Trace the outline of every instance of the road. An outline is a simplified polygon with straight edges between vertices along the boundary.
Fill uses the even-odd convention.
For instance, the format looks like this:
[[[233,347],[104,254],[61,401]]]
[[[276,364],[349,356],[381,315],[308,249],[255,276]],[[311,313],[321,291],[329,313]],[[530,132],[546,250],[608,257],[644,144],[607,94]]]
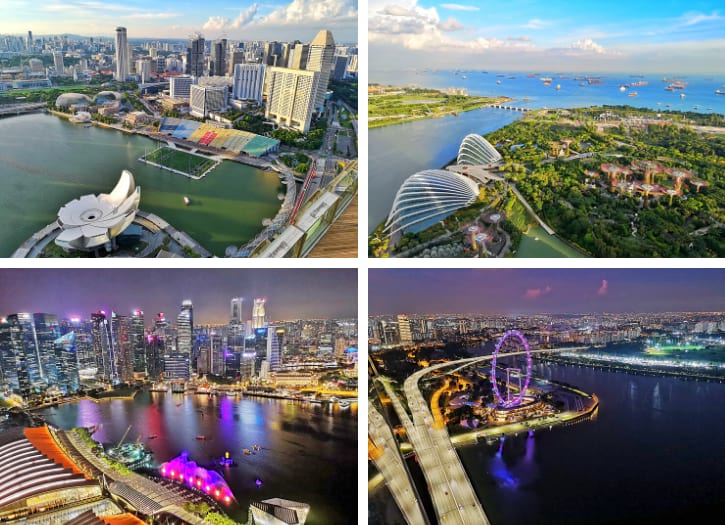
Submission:
[[[390,492],[395,500],[398,507],[409,525],[428,525],[428,522],[422,510],[414,487],[409,477],[398,449],[398,443],[382,415],[381,415],[370,402],[368,406],[368,420],[369,438],[374,444],[373,461],[383,477]]]

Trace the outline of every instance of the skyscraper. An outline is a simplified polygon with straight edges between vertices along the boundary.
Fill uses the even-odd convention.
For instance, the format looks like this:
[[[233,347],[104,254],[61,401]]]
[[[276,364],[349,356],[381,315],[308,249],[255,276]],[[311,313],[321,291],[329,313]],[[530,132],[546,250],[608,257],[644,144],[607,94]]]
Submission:
[[[55,353],[57,372],[57,383],[55,383],[62,392],[66,393],[75,392],[80,388],[79,367],[75,342],[75,336],[74,332],[70,332],[54,340]]]
[[[253,314],[252,312],[253,329],[264,328],[266,325],[266,319],[265,306],[266,298],[254,298]]]
[[[177,318],[177,353],[179,354],[186,355],[188,359],[191,355],[192,349],[193,317],[193,305],[191,300],[184,300],[181,306],[181,310]]]
[[[296,42],[290,53],[288,60],[288,67],[294,69],[304,69],[307,63],[309,56],[309,44],[303,44],[299,42]]]
[[[278,327],[274,326],[269,326],[267,330],[267,347],[266,358],[270,371],[277,371],[280,367],[280,345],[279,338],[277,333]]]
[[[125,81],[129,75],[129,61],[128,46],[126,28],[124,27],[116,27],[116,74],[114,78],[119,81]]]
[[[65,70],[63,58],[63,53],[59,50],[53,51],[54,67],[57,75],[65,75]]]
[[[116,366],[115,350],[111,333],[111,327],[104,311],[102,311],[91,314],[93,342],[94,353],[96,357],[97,376],[104,381],[114,383],[118,381],[118,376]]]
[[[27,36],[26,49],[29,51],[31,51],[33,46],[33,40],[32,31],[29,30]]]
[[[39,366],[40,378],[46,385],[51,385],[57,383],[57,372],[55,356],[55,340],[61,335],[56,315],[43,313],[33,314],[33,321],[35,333],[35,341],[40,367]]]
[[[132,313],[131,322],[131,331],[130,335],[133,364],[133,371],[140,373],[147,372],[146,365],[146,355],[144,331],[144,315],[142,310],[136,310]]]
[[[130,382],[133,378],[133,360],[134,356],[132,342],[132,321],[129,316],[121,315],[117,315],[113,313],[113,334],[116,346],[117,368],[119,379],[124,382]]]
[[[191,115],[199,117],[206,117],[211,112],[222,112],[226,110],[227,106],[228,90],[228,86],[206,86],[192,85],[190,89],[190,110]]]
[[[231,299],[230,323],[241,324],[243,321],[243,298],[241,297]]]
[[[204,63],[205,41],[203,37],[197,34],[195,38],[191,40],[189,49],[188,50],[187,69],[187,73],[196,78],[204,75]]]
[[[239,64],[235,66],[233,78],[234,78],[232,95],[234,99],[243,100],[254,100],[260,104],[262,103],[262,96],[266,66],[263,64]]]
[[[227,39],[223,38],[214,42],[212,47],[210,76],[224,76],[226,73],[226,63]]]
[[[309,56],[306,69],[310,71],[315,71],[320,73],[314,91],[314,108],[319,111],[324,105],[325,97],[332,67],[335,49],[335,45],[332,33],[328,30],[322,30],[316,36],[310,44],[309,52]]]
[[[410,321],[407,315],[403,314],[399,314],[397,317],[398,322],[398,326],[400,337],[400,345],[411,345],[413,341],[412,340]]]
[[[267,82],[267,103],[265,107],[265,117],[273,120],[281,126],[305,133],[309,130],[316,98],[315,89],[318,84],[319,73],[311,71],[273,67],[269,67],[266,72]]]

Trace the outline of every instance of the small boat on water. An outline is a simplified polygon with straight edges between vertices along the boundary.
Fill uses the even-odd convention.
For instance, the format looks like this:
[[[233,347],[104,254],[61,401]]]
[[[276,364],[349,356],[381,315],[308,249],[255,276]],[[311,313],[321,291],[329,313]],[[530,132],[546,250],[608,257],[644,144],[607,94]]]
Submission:
[[[251,453],[250,449],[245,448],[244,450],[243,448],[243,453],[246,455],[251,455]]]
[[[639,94],[635,91],[633,92],[628,93],[628,96],[631,97],[637,97],[638,95]]]
[[[253,444],[253,450],[258,451],[259,451],[261,447],[259,445],[255,444],[254,446]]]
[[[186,196],[184,196],[183,199],[184,203],[186,206],[190,205],[190,199]]]
[[[197,435],[196,438],[198,440],[202,440],[202,441],[207,439],[206,436],[202,435]]]

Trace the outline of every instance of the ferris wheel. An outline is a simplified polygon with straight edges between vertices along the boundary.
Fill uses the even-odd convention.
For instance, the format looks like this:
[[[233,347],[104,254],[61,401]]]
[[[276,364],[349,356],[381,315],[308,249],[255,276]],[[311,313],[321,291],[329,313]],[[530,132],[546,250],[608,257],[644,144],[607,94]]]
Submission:
[[[521,404],[523,400],[530,381],[532,365],[531,355],[528,342],[524,336],[518,330],[509,330],[504,333],[496,344],[491,362],[491,379],[492,389],[498,405],[509,408],[517,406]],[[521,383],[522,375],[522,370],[515,368],[506,368],[506,398],[503,397],[496,382],[497,364],[499,353],[502,349],[506,349],[502,357],[511,352],[519,352],[523,349],[526,353],[526,368],[523,374],[524,383]],[[511,381],[512,379],[518,379],[518,393],[512,396]]]

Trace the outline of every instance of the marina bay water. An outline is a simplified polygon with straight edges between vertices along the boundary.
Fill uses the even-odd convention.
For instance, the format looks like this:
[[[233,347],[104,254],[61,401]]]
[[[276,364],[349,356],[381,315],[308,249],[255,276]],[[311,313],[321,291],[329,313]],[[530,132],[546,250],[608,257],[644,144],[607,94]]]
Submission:
[[[183,450],[189,451],[189,458],[202,466],[217,469],[227,481],[237,500],[229,512],[238,522],[246,519],[249,502],[277,497],[308,503],[311,507],[308,523],[314,525],[353,523],[356,519],[357,497],[357,404],[346,410],[299,402],[262,398],[172,394],[145,391],[138,394],[134,400],[114,400],[97,403],[87,400],[39,412],[50,423],[64,429],[103,424],[93,437],[101,442],[115,446],[130,426],[125,442],[142,441],[153,451],[154,463],[158,465],[175,457]],[[214,467],[214,460],[221,457],[228,450],[238,466]],[[244,448],[252,450],[255,444],[261,448],[248,456],[243,453]],[[258,477],[263,482],[259,488],[255,482]]]
[[[73,126],[63,119],[51,115],[35,114],[0,119],[0,135],[4,138],[0,150],[0,223],[0,256],[8,256],[36,231],[55,220],[58,209],[68,201],[88,193],[107,193],[113,188],[123,169],[130,169],[141,188],[141,209],[157,214],[177,229],[187,233],[216,255],[223,256],[227,245],[241,245],[263,230],[262,220],[274,217],[281,204],[277,194],[285,190],[276,174],[230,161],[224,162],[201,180],[194,180],[147,165],[136,160],[158,144],[148,138],[95,127]],[[185,207],[183,199],[189,197],[191,205]]]
[[[707,516],[722,516],[725,508],[722,492],[725,469],[722,446],[725,441],[725,421],[721,411],[725,398],[725,384],[627,374],[582,367],[535,363],[532,375],[569,384],[598,395],[600,404],[596,419],[571,426],[536,432],[533,437],[523,434],[490,444],[482,443],[459,448],[459,456],[493,525],[534,523],[544,525],[626,523],[698,523]]]

